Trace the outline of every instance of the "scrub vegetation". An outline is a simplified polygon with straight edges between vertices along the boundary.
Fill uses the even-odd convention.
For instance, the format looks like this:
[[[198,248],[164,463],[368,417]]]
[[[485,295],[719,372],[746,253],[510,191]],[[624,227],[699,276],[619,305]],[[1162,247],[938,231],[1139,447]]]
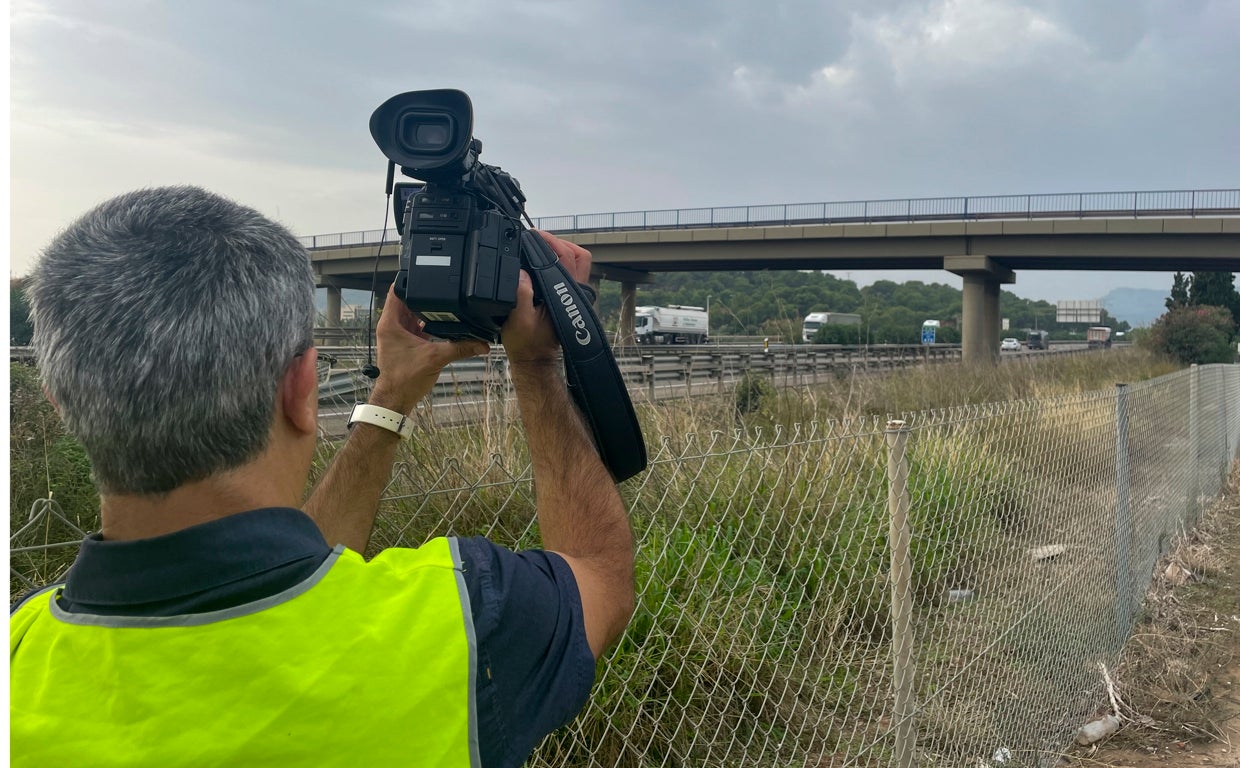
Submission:
[[[1009,363],[977,372],[951,364],[880,374],[843,375],[810,389],[772,390],[758,379],[730,397],[703,397],[651,406],[637,402],[652,457],[672,449],[672,440],[740,429],[752,434],[795,425],[892,415],[978,403],[1042,397],[1107,388],[1117,381],[1138,381],[1171,371],[1175,363],[1135,350],[1115,350],[1111,353]],[[532,502],[532,492],[513,484],[527,472],[524,440],[512,426],[518,420],[514,403],[498,404],[483,422],[467,428],[437,429],[426,423],[418,439],[409,443],[388,490],[391,505],[406,508],[412,504],[423,510],[419,517],[460,519],[470,531],[504,530],[532,542],[526,501]],[[10,535],[37,519],[12,546],[72,540],[72,530],[41,514],[40,500],[52,500],[62,515],[85,531],[98,526],[98,499],[91,482],[89,464],[80,443],[67,434],[39,386],[36,369],[16,362],[10,368]],[[37,583],[56,579],[72,561],[73,551],[52,549],[13,557],[12,565]],[[375,537],[376,545],[411,542],[441,524],[384,520]],[[322,441],[315,477],[336,449],[332,441]],[[441,488],[469,489],[448,493]],[[10,586],[20,591],[20,580]]]
[[[880,742],[889,686],[889,610],[885,420],[899,417],[927,427],[909,447],[911,511],[916,537],[911,551],[915,610],[935,616],[949,590],[996,570],[990,554],[996,541],[1018,541],[1032,524],[1028,483],[1010,435],[986,434],[986,423],[939,419],[940,414],[985,403],[1037,401],[1108,391],[1119,381],[1132,383],[1174,371],[1177,364],[1133,348],[1075,356],[1021,359],[978,371],[951,364],[835,377],[813,388],[773,390],[759,380],[726,395],[638,404],[651,460],[650,470],[622,486],[638,539],[637,608],[632,624],[601,667],[591,704],[572,726],[548,737],[534,764],[741,764],[754,748],[773,764],[832,761],[834,756]],[[435,534],[486,535],[512,547],[536,546],[537,529],[526,447],[518,429],[515,403],[496,401],[485,419],[467,427],[443,428],[424,423],[415,439],[405,444],[385,495],[368,555],[392,545],[415,546]],[[97,527],[97,506],[84,456],[43,399],[32,369],[14,365],[11,377],[12,532],[25,524],[24,511],[50,495],[84,531]],[[14,566],[38,584],[57,578],[72,560],[72,547],[15,555]],[[1024,442],[1064,440],[1070,452],[1082,427],[1059,416],[1033,420],[1043,431]],[[955,663],[936,642],[922,642],[922,667]],[[65,531],[23,531],[48,543],[73,540]],[[313,473],[317,478],[336,446],[325,438]],[[956,727],[948,714],[939,723],[944,735]],[[13,578],[10,595],[24,586]]]
[[[980,371],[942,366],[834,378],[815,388],[773,390],[750,381],[727,396],[638,404],[651,457],[650,470],[622,486],[638,540],[637,609],[630,627],[601,668],[592,702],[571,728],[549,737],[534,764],[744,764],[756,749],[774,764],[793,764],[816,755],[822,764],[881,740],[889,683],[887,455],[882,429],[889,416],[929,425],[910,445],[913,594],[924,621],[938,621],[947,593],[957,585],[984,582],[1009,591],[993,552],[1022,546],[1038,524],[1029,498],[1046,490],[1032,488],[1021,463],[1051,445],[1092,470],[1075,482],[1087,487],[1105,480],[1105,468],[1090,452],[1108,438],[1107,425],[1081,423],[1079,411],[1094,410],[1119,381],[1133,383],[1174,371],[1174,364],[1140,351],[1126,349],[1071,357],[1023,360]],[[498,405],[492,421],[467,429],[438,429],[411,446],[380,517],[372,546],[410,545],[440,534],[485,534],[516,547],[537,545],[525,446],[508,428],[517,414]],[[985,738],[1022,715],[1010,708],[975,706],[967,723],[960,716],[970,702],[952,699],[951,706],[927,713],[926,725],[954,750],[983,750]],[[920,667],[954,674],[961,649],[950,645],[962,635],[991,639],[972,606],[955,612],[936,638],[919,643]],[[1026,669],[1051,662],[1059,648],[1045,636],[1019,632],[976,666],[1000,676],[1010,663]],[[993,421],[969,420],[967,408],[1010,400],[1040,432],[1019,438],[994,432]],[[1062,489],[1064,508],[1104,508],[1108,500],[1077,489]],[[1029,699],[1046,706],[1064,696],[1060,681],[1041,681]],[[1064,406],[1043,415],[1039,402],[1066,399]],[[937,414],[967,410],[944,427]],[[1057,616],[1047,616],[1041,626],[1056,626]]]

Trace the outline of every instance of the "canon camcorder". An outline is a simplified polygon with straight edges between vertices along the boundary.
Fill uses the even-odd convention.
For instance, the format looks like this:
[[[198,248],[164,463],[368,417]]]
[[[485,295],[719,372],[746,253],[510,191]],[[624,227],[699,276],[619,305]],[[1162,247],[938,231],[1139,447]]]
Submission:
[[[472,106],[468,95],[458,90],[412,91],[389,98],[372,113],[369,127],[376,144],[389,160],[387,182],[402,243],[395,292],[424,323],[426,332],[440,338],[498,341],[504,320],[515,306],[519,271],[524,268],[531,276],[536,301],[545,304],[562,347],[569,390],[590,427],[600,455],[615,480],[622,481],[644,470],[647,462],[644,441],[630,399],[590,297],[561,264],[547,242],[523,224],[525,198],[516,179],[498,167],[480,162],[481,142],[472,136]],[[396,165],[403,174],[422,183],[393,183]]]

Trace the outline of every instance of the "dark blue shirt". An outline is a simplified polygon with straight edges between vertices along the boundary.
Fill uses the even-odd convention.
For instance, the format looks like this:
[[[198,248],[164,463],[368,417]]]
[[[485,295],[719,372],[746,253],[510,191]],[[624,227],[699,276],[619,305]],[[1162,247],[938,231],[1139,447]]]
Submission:
[[[586,639],[579,592],[570,568],[560,555],[539,550],[513,552],[481,538],[457,539],[477,637],[478,669],[476,688],[480,755],[484,766],[520,766],[546,734],[568,722],[583,707],[594,679],[594,660]],[[154,538],[130,541],[105,541],[97,533],[85,539],[58,602],[65,611],[102,615],[165,616],[213,611],[244,604],[284,591],[309,577],[332,551],[315,525],[302,511],[286,508],[266,508],[238,514]]]

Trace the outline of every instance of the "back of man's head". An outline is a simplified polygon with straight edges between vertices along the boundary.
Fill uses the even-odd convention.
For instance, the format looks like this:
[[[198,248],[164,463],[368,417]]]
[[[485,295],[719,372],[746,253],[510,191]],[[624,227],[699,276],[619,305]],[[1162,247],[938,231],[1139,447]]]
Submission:
[[[132,192],[100,204],[60,233],[45,250],[27,289],[34,323],[34,344],[44,386],[57,404],[68,429],[81,440],[92,463],[97,484],[104,493],[158,494],[246,463],[264,449],[272,426],[278,381],[293,356],[310,346],[314,315],[314,284],[307,252],[287,230],[253,210],[195,187],[169,187]]]

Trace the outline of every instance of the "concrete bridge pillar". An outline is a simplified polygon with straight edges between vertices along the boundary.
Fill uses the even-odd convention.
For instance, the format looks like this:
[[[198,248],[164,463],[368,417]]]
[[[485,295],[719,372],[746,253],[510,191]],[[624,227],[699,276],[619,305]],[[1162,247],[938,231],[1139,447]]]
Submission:
[[[629,281],[621,281],[621,290],[620,313],[616,342],[616,348],[626,348],[635,346],[634,333],[637,283]]]
[[[944,268],[963,278],[962,311],[962,359],[966,365],[994,365],[999,358],[1000,318],[1000,297],[1001,285],[1015,283],[1014,271],[993,262],[989,257],[969,255],[944,258]]]
[[[339,287],[329,285],[325,287],[327,292],[326,323],[326,327],[340,327],[341,323],[341,313],[342,291]]]
[[[997,336],[999,283],[981,273],[967,273],[963,276],[962,337],[962,354],[963,362],[970,365],[979,363],[992,364],[997,361],[999,354]]]
[[[637,287],[639,283],[649,283],[653,280],[649,273],[610,265],[601,265],[594,264],[588,280],[590,285],[599,293],[602,279],[621,283],[619,323],[614,344],[615,348],[627,348],[635,346],[634,330]],[[595,307],[597,312],[598,303],[596,298]]]

